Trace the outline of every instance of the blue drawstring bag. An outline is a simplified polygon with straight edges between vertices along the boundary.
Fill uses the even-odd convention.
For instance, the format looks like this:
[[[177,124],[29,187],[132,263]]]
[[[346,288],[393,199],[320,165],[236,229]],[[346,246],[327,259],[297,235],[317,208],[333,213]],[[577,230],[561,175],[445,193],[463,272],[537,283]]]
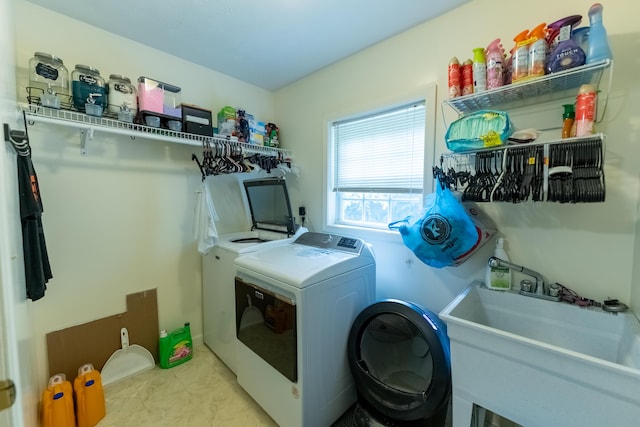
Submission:
[[[443,188],[438,181],[436,192],[428,196],[423,216],[417,217],[409,216],[401,220],[390,223],[387,227],[392,230],[399,230],[404,243],[421,261],[432,267],[439,268],[461,264],[463,258],[467,257],[471,251],[477,249],[481,236],[478,229],[460,201],[455,196],[449,188]]]

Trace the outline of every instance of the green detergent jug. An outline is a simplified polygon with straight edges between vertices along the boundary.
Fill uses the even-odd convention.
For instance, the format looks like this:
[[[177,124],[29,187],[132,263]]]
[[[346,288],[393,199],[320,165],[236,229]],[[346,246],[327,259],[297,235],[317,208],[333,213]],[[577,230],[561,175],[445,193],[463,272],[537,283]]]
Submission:
[[[166,369],[179,365],[191,359],[193,355],[193,348],[189,322],[186,322],[183,328],[179,328],[169,333],[165,330],[160,331],[160,340],[159,344],[160,358],[160,367]]]

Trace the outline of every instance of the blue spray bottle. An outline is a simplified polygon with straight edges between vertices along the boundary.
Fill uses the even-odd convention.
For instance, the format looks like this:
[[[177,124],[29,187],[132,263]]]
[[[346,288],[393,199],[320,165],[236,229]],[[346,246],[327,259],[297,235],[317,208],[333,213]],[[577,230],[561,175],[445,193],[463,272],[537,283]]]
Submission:
[[[590,8],[588,12],[590,23],[590,28],[588,38],[588,49],[586,57],[586,63],[588,64],[612,58],[612,54],[610,49],[606,30],[602,22],[603,5],[599,3],[595,3]]]

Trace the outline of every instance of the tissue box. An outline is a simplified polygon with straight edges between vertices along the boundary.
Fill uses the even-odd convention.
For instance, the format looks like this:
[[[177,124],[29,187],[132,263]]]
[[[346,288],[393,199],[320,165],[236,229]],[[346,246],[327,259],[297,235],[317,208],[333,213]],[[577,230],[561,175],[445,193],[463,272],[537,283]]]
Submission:
[[[140,111],[152,112],[166,115],[178,118],[181,118],[182,115],[180,107],[181,101],[181,88],[176,86],[146,77],[138,77],[138,104]]]
[[[212,117],[212,111],[197,106],[186,104],[181,104],[182,118],[182,128],[184,132],[206,136],[213,136]]]

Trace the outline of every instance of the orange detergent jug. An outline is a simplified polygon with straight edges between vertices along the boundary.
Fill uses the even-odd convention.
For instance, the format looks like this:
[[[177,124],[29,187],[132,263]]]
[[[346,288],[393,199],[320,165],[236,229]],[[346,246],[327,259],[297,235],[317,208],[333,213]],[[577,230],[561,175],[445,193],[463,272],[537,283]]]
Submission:
[[[42,398],[42,427],[75,427],[76,423],[74,411],[73,392],[71,384],[66,378],[65,374],[55,374],[49,380],[48,387],[44,390]]]
[[[74,381],[74,389],[76,400],[77,427],[94,427],[105,417],[106,411],[104,394],[100,372],[94,369],[92,364],[89,363],[82,366],[78,369],[78,375]]]

